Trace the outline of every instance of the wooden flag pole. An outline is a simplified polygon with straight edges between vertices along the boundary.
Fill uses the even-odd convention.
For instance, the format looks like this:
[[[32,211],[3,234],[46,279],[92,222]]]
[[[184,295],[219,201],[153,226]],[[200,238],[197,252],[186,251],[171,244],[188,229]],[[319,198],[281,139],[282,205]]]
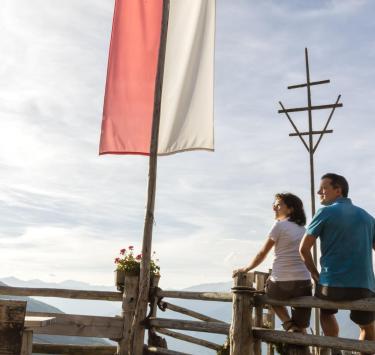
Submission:
[[[170,0],[163,0],[163,5],[162,26],[159,50],[158,65],[155,92],[152,129],[150,153],[149,166],[148,193],[147,207],[146,211],[142,249],[142,255],[139,286],[139,294],[132,326],[132,332],[130,336],[130,355],[139,355],[143,353],[144,338],[145,328],[142,322],[146,319],[150,282],[150,268],[152,241],[152,236],[154,220],[154,212],[156,189],[157,159],[159,128],[162,90],[166,47]]]

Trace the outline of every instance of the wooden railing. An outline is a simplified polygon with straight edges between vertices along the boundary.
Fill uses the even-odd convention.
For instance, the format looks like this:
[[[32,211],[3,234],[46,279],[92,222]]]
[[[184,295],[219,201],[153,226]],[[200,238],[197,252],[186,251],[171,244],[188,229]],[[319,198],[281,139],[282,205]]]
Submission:
[[[168,291],[158,288],[154,283],[150,298],[151,312],[145,322],[151,334],[156,333],[214,350],[219,350],[221,344],[185,334],[176,330],[230,335],[231,355],[241,355],[245,354],[256,355],[261,354],[261,342],[328,348],[332,347],[344,350],[375,353],[375,341],[366,341],[292,333],[266,328],[264,324],[265,314],[268,326],[274,327],[274,320],[270,306],[277,305],[328,309],[335,308],[349,310],[375,311],[375,299],[364,299],[348,302],[332,302],[310,297],[302,297],[285,301],[274,300],[261,293],[266,275],[262,273],[241,274],[234,279],[233,292],[204,292]],[[54,324],[34,330],[36,334],[108,338],[118,342],[118,346],[80,346],[57,344],[33,344],[33,352],[48,354],[74,354],[107,355],[117,353],[121,355],[129,353],[128,342],[134,303],[137,293],[136,279],[133,283],[129,281],[128,287],[134,287],[134,292],[125,289],[124,293],[113,292],[37,288],[25,288],[0,286],[0,295],[52,297],[87,300],[122,301],[123,311],[120,316],[110,317],[38,312],[28,312],[27,315],[56,317]],[[222,302],[232,302],[232,320],[231,324],[175,304],[164,301],[164,298]],[[165,348],[159,344],[144,347],[144,354],[186,354]],[[163,310],[176,312],[197,320],[157,318],[157,305]],[[295,348],[290,354],[299,354],[299,349]],[[268,346],[268,354],[272,354],[272,348]],[[253,285],[259,292],[254,292]]]

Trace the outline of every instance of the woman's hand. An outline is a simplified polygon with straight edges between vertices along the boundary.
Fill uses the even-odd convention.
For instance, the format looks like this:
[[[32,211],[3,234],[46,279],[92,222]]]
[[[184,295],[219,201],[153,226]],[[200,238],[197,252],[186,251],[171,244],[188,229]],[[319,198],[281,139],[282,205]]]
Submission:
[[[244,268],[237,269],[233,271],[232,277],[234,277],[238,275],[240,273],[245,273],[249,270],[248,269],[247,267],[242,267]]]

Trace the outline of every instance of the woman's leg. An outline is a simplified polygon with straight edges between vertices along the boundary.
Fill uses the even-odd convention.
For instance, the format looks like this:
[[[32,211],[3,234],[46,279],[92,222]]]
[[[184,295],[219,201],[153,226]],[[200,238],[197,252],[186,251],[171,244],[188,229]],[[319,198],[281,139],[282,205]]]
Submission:
[[[276,314],[283,323],[288,321],[291,319],[288,312],[287,308],[284,306],[272,306],[272,307]]]

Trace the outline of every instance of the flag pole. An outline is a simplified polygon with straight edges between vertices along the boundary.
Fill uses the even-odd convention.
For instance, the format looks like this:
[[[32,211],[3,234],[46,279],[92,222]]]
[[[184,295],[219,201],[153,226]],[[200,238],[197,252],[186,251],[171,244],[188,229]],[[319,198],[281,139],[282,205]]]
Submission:
[[[142,249],[142,255],[140,271],[139,293],[132,325],[132,331],[130,337],[130,355],[138,355],[143,353],[144,339],[145,328],[143,322],[146,317],[150,284],[150,268],[152,241],[152,236],[154,221],[154,211],[156,191],[157,163],[158,142],[162,91],[164,66],[166,47],[170,0],[163,0],[163,7],[161,36],[160,40],[158,62],[155,90],[152,128],[151,139],[149,165],[148,192],[147,205],[145,219]]]

